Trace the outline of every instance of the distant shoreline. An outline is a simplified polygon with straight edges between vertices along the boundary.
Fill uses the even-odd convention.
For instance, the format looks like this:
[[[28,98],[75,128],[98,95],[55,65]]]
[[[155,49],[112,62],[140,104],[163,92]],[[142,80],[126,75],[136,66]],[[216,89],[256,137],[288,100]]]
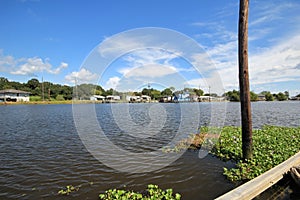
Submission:
[[[39,101],[21,102],[0,102],[0,106],[13,105],[49,105],[70,104],[98,104],[115,103],[132,103],[130,102],[107,102],[88,100],[82,100],[78,101],[68,100],[64,100],[62,101]],[[280,101],[283,102],[287,102],[285,101],[291,102],[295,102],[295,100],[288,100],[284,101]],[[251,103],[260,102],[262,102],[263,101],[259,101],[255,101]],[[281,102],[279,101],[269,101],[270,102]],[[149,103],[161,103],[156,101],[157,102],[152,102]],[[226,101],[227,103],[231,101]],[[216,103],[214,102],[209,102],[212,103]],[[264,101],[263,102],[266,102],[268,101],[265,101]],[[141,102],[137,103],[140,104]],[[224,100],[223,102],[225,102]],[[146,103],[148,103],[147,101]],[[191,103],[193,103],[192,101]]]
[[[22,102],[0,102],[0,106],[11,105],[42,105],[59,104],[71,104],[75,103],[73,100],[65,100],[63,101],[38,101]],[[76,100],[76,104],[85,104],[94,103],[98,103],[98,102],[87,100],[83,100],[85,101],[77,101]]]

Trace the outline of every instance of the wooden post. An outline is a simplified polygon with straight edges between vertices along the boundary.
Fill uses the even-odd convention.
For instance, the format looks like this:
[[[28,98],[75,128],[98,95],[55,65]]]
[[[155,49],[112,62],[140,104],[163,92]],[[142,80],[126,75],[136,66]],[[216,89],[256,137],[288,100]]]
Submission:
[[[240,94],[241,108],[242,130],[242,143],[243,159],[251,159],[253,154],[252,131],[252,121],[251,112],[250,93],[249,85],[248,62],[248,14],[249,0],[240,0],[239,20],[238,33],[238,46],[239,68],[239,76]]]

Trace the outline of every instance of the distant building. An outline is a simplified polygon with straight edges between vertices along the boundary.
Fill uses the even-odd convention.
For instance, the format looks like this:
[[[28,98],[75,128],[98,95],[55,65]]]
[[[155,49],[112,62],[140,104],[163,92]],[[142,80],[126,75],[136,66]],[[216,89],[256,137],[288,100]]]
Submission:
[[[139,96],[126,96],[126,101],[132,103],[142,102],[141,101],[141,97]]]
[[[142,102],[150,102],[151,101],[151,97],[147,95],[142,95],[141,98]]]
[[[126,96],[126,101],[130,103],[136,103],[145,102],[149,102],[151,101],[151,97],[146,95],[141,95],[143,96]]]
[[[185,93],[181,93],[175,94],[175,98],[177,102],[190,102],[191,101],[190,94],[187,92],[183,92]]]
[[[109,103],[120,102],[121,98],[120,96],[108,95],[110,96],[106,96],[105,100],[107,100],[105,101]]]
[[[265,95],[261,94],[259,94],[258,97],[258,101],[266,101]]]
[[[173,101],[173,97],[171,96],[164,96],[160,98],[159,101],[159,102],[164,103],[174,102]]]
[[[94,95],[90,97],[90,100],[93,101],[104,101],[105,99],[105,97],[103,96],[98,95]]]
[[[208,102],[212,101],[212,97],[210,96],[199,96],[198,101],[201,102]]]
[[[298,97],[294,96],[296,97],[291,97],[290,100],[298,100],[299,102],[300,98],[300,97]]]
[[[9,102],[28,102],[30,101],[29,96],[30,92],[23,91],[19,90],[11,89],[7,89],[5,90],[0,90],[0,101]]]

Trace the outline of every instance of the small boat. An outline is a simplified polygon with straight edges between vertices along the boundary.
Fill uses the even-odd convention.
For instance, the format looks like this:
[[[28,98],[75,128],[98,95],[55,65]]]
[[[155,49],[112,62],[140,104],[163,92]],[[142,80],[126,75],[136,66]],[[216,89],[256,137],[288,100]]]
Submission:
[[[291,175],[297,185],[300,187],[300,166],[296,166],[298,167],[292,167],[291,170]]]

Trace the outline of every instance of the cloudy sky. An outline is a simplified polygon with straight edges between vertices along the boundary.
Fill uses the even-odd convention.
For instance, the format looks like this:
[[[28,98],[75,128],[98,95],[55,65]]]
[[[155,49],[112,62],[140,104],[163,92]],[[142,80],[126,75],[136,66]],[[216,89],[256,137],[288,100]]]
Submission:
[[[14,81],[26,82],[32,78],[42,79],[56,83],[74,85],[75,81],[97,83],[106,89],[113,88],[120,90],[137,90],[150,85],[159,89],[172,86],[179,90],[186,86],[193,87],[200,87],[206,91],[210,88],[219,92],[226,90],[238,89],[237,42],[238,0],[219,0],[215,1],[205,0],[174,1],[170,0],[161,1],[157,0],[147,1],[132,0],[128,1],[105,0],[101,1],[33,0],[0,0],[0,75]],[[258,92],[268,90],[273,92],[288,91],[293,95],[300,93],[300,0],[251,0],[250,4],[249,27],[249,59],[251,90]],[[144,27],[157,27],[148,29]]]

